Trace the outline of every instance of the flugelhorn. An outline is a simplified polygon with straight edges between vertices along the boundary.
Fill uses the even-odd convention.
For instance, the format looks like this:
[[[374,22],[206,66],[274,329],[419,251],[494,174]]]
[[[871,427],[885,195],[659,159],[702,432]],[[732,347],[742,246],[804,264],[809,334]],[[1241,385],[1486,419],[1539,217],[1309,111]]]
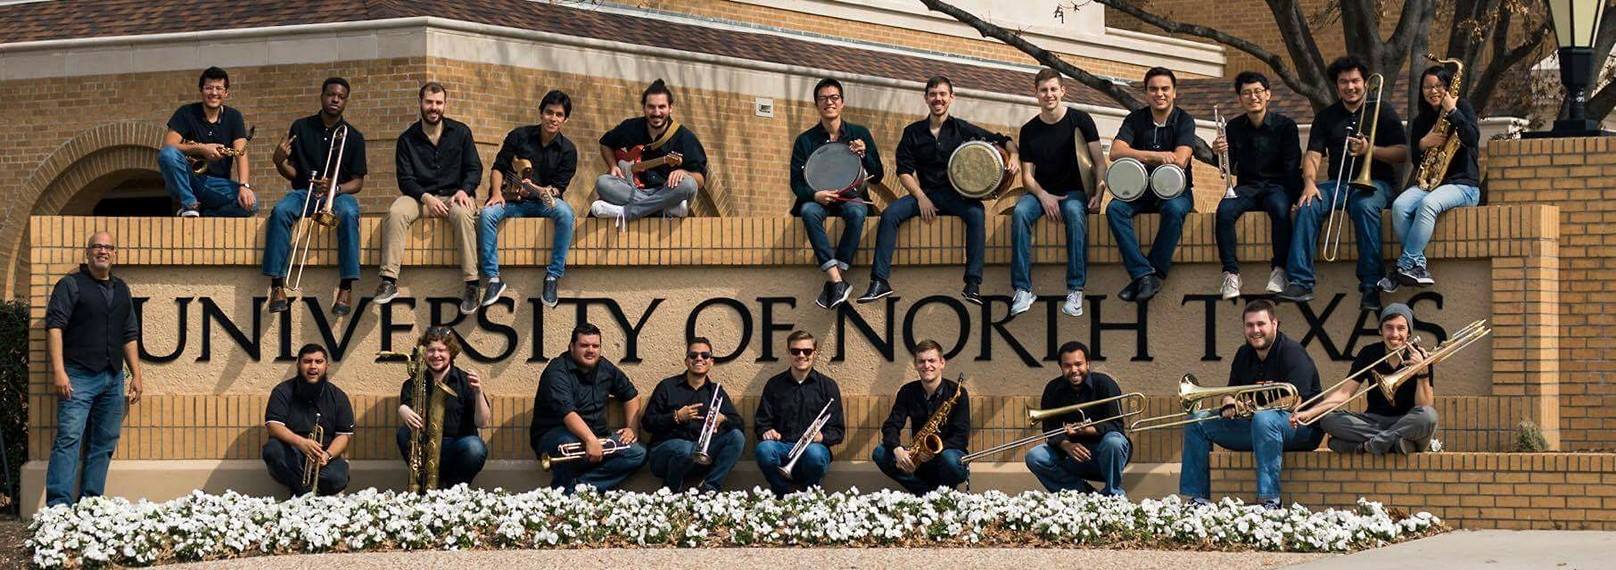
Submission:
[[[340,191],[339,176],[349,130],[346,123],[338,126],[333,132],[324,171],[311,171],[310,185],[305,195],[305,201],[300,212],[307,214],[299,221],[292,240],[285,275],[291,278],[294,265],[297,269],[295,278],[291,279],[290,291],[301,293],[301,282],[315,235],[314,229],[309,223],[327,228],[334,228],[339,220],[332,211],[335,198]],[[329,181],[326,189],[317,200],[314,197],[321,181]],[[311,200],[316,211],[309,213],[309,207]],[[323,179],[318,175],[323,172],[327,174]]]
[[[1129,428],[1136,432],[1193,424],[1219,418],[1217,414],[1202,416],[1203,402],[1210,399],[1235,398],[1236,418],[1249,418],[1261,411],[1293,409],[1298,399],[1297,389],[1291,383],[1275,382],[1238,386],[1216,387],[1202,387],[1193,374],[1185,374],[1181,379],[1179,393],[1183,410],[1182,414],[1172,414],[1141,419],[1136,421]]]
[[[1360,159],[1351,153],[1352,132],[1349,131],[1342,147],[1342,156],[1334,182],[1336,186],[1331,197],[1330,209],[1324,231],[1324,241],[1321,247],[1321,258],[1331,262],[1338,260],[1339,249],[1345,228],[1350,222],[1347,211],[1350,190],[1376,191],[1372,177],[1373,156],[1379,113],[1382,103],[1384,77],[1378,73],[1370,76],[1366,90],[1373,89],[1376,94],[1374,101],[1374,113],[1370,116],[1367,101],[1359,111],[1358,133],[1365,133],[1364,117],[1369,119],[1367,130],[1365,155]],[[1355,171],[1355,177],[1343,188],[1344,176]]]
[[[544,454],[540,456],[540,466],[543,471],[550,472],[555,464],[582,460],[587,456],[583,443],[579,442],[570,442],[559,445],[556,454]],[[609,456],[623,451],[629,448],[629,444],[623,444],[614,439],[603,438],[598,440],[603,448],[603,456]]]
[[[1032,410],[1028,412],[1029,424],[1036,426],[1046,419],[1075,413],[1079,415],[1079,421],[1072,425],[1072,429],[1081,429],[1094,425],[1131,417],[1144,413],[1145,396],[1137,391],[1112,397],[1061,407],[1042,410]],[[1066,431],[1067,427],[1063,426],[1042,433],[1002,444],[963,456],[962,463],[969,463],[981,458],[1042,441]],[[1094,419],[1088,419],[1084,410],[1112,403],[1117,402],[1119,413],[1112,416]]]

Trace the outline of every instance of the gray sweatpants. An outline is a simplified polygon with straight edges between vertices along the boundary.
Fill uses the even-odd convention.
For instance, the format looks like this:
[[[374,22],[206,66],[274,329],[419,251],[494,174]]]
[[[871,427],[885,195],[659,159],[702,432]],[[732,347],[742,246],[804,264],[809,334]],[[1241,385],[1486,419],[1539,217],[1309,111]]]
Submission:
[[[596,191],[600,199],[615,205],[623,206],[625,220],[631,220],[657,214],[668,208],[676,206],[682,201],[693,200],[697,192],[696,181],[691,177],[686,177],[677,185],[673,187],[660,186],[644,188],[635,188],[627,179],[606,174],[598,177],[596,183]]]
[[[1437,414],[1433,407],[1417,406],[1402,416],[1388,416],[1366,413],[1339,411],[1328,414],[1318,424],[1333,440],[1353,444],[1366,443],[1370,452],[1379,455],[1396,450],[1399,439],[1409,441],[1417,451],[1427,450],[1437,424]]]

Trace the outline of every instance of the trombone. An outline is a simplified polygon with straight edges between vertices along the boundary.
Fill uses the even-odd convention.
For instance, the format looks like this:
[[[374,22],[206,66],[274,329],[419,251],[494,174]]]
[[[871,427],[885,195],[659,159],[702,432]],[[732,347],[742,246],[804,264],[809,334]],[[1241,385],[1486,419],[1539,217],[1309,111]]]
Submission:
[[[1369,385],[1361,388],[1347,398],[1330,406],[1306,421],[1299,421],[1299,425],[1312,425],[1327,415],[1378,388],[1388,401],[1394,400],[1398,389],[1408,380],[1433,365],[1450,357],[1455,353],[1491,333],[1484,319],[1472,322],[1461,329],[1418,362],[1406,365],[1411,351],[1419,348],[1419,337],[1415,337],[1401,347],[1388,351],[1387,355],[1350,374],[1344,379],[1297,407],[1298,412],[1315,405],[1349,381],[1360,381],[1366,374]],[[1388,362],[1396,371],[1383,375],[1374,369],[1383,362]]]
[[[1077,413],[1080,420],[1070,429],[1080,429],[1120,419],[1128,418],[1143,413],[1146,399],[1142,393],[1133,392],[1117,396],[1050,409],[1028,411],[1028,423],[1032,426],[1037,426],[1047,419]],[[961,460],[964,465],[980,458],[1045,440],[1064,432],[1069,428],[1062,426],[1042,433],[1002,444],[963,456]],[[1084,410],[1114,402],[1118,403],[1120,413],[1109,417],[1094,419],[1088,419]]]
[[[547,472],[551,471],[555,464],[582,460],[587,456],[582,442],[568,442],[560,445],[556,454],[542,454],[539,458],[541,469]],[[598,439],[603,448],[603,456],[609,456],[627,450],[631,445],[621,443],[614,439],[608,438]]]
[[[339,191],[340,169],[345,150],[349,127],[344,122],[333,131],[324,168],[310,173],[310,183],[301,212],[306,214],[299,222],[293,237],[285,275],[291,278],[294,265],[297,269],[296,276],[291,282],[290,291],[301,293],[301,280],[305,271],[315,232],[309,223],[325,228],[336,228],[339,220],[332,211],[335,198]],[[317,189],[323,180],[327,183],[326,191],[318,198],[314,198]],[[308,211],[312,199],[316,211]],[[322,172],[328,176],[321,177]]]
[[[1384,77],[1378,73],[1370,76],[1368,86],[1377,93],[1373,103],[1375,110],[1368,123],[1365,154],[1361,161],[1350,152],[1352,137],[1350,128],[1342,149],[1342,159],[1339,165],[1327,220],[1324,231],[1324,239],[1320,254],[1325,261],[1333,262],[1337,260],[1344,229],[1350,223],[1347,212],[1349,190],[1342,188],[1344,177],[1349,171],[1356,171],[1355,177],[1347,184],[1352,189],[1370,191],[1376,190],[1371,173],[1379,112],[1381,108],[1384,84]],[[1365,132],[1363,119],[1368,113],[1368,102],[1359,112],[1360,119],[1356,129],[1360,133]]]
[[[1138,432],[1192,424],[1220,418],[1220,415],[1201,415],[1203,401],[1228,397],[1234,398],[1238,419],[1248,419],[1260,411],[1277,410],[1292,410],[1298,398],[1297,390],[1292,384],[1280,382],[1224,387],[1202,387],[1193,374],[1185,374],[1181,379],[1179,393],[1183,410],[1182,414],[1170,414],[1137,420],[1130,427],[1131,431]]]

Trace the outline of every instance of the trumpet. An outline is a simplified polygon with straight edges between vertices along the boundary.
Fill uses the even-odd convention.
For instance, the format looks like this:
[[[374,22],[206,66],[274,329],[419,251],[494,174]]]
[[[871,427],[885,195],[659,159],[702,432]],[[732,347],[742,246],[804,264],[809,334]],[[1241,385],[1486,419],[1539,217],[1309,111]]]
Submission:
[[[1217,105],[1214,105],[1214,119],[1217,125],[1218,137],[1225,141],[1225,150],[1219,153],[1219,167],[1220,173],[1225,183],[1225,190],[1224,199],[1237,198],[1233,176],[1232,163],[1227,145],[1228,141],[1226,130],[1226,122],[1221,117]]]
[[[189,156],[186,159],[190,165],[192,172],[197,175],[201,175],[206,172],[210,162],[199,157]],[[245,148],[238,150],[229,146],[225,146],[220,150],[222,157],[240,157],[246,154]],[[250,143],[255,134],[256,126],[252,126],[244,138],[245,142]],[[182,139],[180,144],[197,144],[197,142],[186,139]]]
[[[1355,400],[1365,396],[1373,390],[1379,389],[1388,401],[1395,399],[1397,390],[1408,380],[1418,375],[1426,369],[1490,334],[1491,328],[1486,328],[1485,319],[1474,321],[1462,328],[1452,337],[1416,363],[1408,364],[1410,354],[1415,350],[1419,350],[1419,337],[1415,337],[1401,347],[1388,351],[1387,355],[1350,374],[1344,379],[1297,407],[1299,411],[1311,407],[1349,381],[1358,381],[1366,375],[1370,385],[1359,389],[1349,397],[1325,409],[1306,421],[1297,422],[1302,425],[1312,425],[1327,415]],[[1389,362],[1395,371],[1384,375],[1374,369],[1383,362]]]
[[[691,458],[696,465],[710,465],[713,461],[709,451],[711,442],[719,426],[718,416],[722,415],[718,411],[723,402],[723,398],[720,391],[721,386],[715,382],[713,395],[705,409],[703,423],[696,444],[696,450]]]
[[[308,493],[318,495],[317,482],[322,465],[320,456],[314,455],[308,455],[305,459],[301,482],[303,488],[308,489]],[[316,411],[314,422],[314,426],[310,434],[309,439],[323,446],[324,429],[320,423],[321,415]]]
[[[1117,396],[1061,407],[1042,410],[1030,410],[1028,413],[1029,425],[1036,426],[1046,419],[1077,413],[1080,419],[1070,429],[1081,429],[1091,426],[1138,415],[1144,412],[1145,396],[1137,391]],[[1002,444],[963,456],[961,462],[967,464],[981,458],[1042,441],[1065,432],[1069,428],[1062,426],[1042,433]],[[1119,413],[1112,416],[1094,419],[1088,419],[1084,410],[1117,402]]]
[[[1368,83],[1376,94],[1373,104],[1375,109],[1368,122],[1365,156],[1360,160],[1351,153],[1352,133],[1350,129],[1342,148],[1342,159],[1338,167],[1338,172],[1334,180],[1336,185],[1331,199],[1330,210],[1324,230],[1324,241],[1321,247],[1321,257],[1330,262],[1337,260],[1344,229],[1351,221],[1347,219],[1348,191],[1342,187],[1343,177],[1351,171],[1357,172],[1348,185],[1353,190],[1376,191],[1371,175],[1374,145],[1384,86],[1384,77],[1378,73],[1370,76]],[[1368,113],[1368,103],[1358,111],[1360,118],[1357,130],[1360,134],[1365,132],[1363,119]]]
[[[1202,387],[1193,374],[1185,374],[1181,379],[1179,393],[1183,410],[1182,414],[1172,414],[1141,419],[1134,422],[1129,428],[1135,432],[1187,425],[1219,418],[1219,415],[1200,415],[1206,400],[1233,397],[1236,401],[1237,418],[1246,419],[1261,411],[1294,409],[1299,396],[1293,384],[1279,382],[1227,387]]]
[[[779,468],[783,475],[788,479],[792,477],[791,473],[796,463],[806,451],[815,438],[821,431],[831,416],[831,406],[836,402],[833,397],[825,405],[808,428],[790,450],[788,454],[789,459],[787,463]]]
[[[556,455],[544,454],[540,456],[540,466],[543,471],[551,471],[555,464],[582,460],[587,456],[582,442],[570,442],[559,445]],[[614,439],[602,437],[599,441],[603,448],[603,455],[609,456],[624,451],[630,447],[628,444],[623,444]]]
[[[335,228],[339,220],[332,211],[335,198],[339,191],[339,175],[349,129],[345,122],[333,131],[324,170],[311,172],[309,185],[301,211],[307,214],[299,223],[293,237],[285,275],[291,277],[294,264],[297,268],[296,277],[292,280],[291,291],[301,292],[301,280],[306,268],[308,256],[314,240],[314,228],[310,227],[310,222],[323,228]],[[328,185],[326,189],[317,200],[315,194],[322,181]],[[309,213],[311,200],[315,208],[315,212]],[[319,176],[322,172],[328,175],[323,178]]]

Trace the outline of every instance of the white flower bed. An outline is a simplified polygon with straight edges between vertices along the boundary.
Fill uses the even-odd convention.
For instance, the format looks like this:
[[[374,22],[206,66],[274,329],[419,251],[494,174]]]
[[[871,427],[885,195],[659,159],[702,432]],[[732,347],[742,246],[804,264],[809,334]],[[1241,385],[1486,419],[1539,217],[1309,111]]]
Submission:
[[[370,489],[341,496],[279,500],[234,494],[210,495],[199,492],[166,503],[130,502],[121,498],[97,498],[38,512],[30,526],[34,564],[47,568],[150,564],[276,554],[428,549],[452,550],[655,545],[687,547],[752,546],[1066,545],[1241,549],[1308,552],[1357,550],[1441,530],[1440,520],[1426,512],[1396,521],[1380,504],[1360,499],[1356,509],[1313,512],[1299,505],[1271,512],[1230,499],[1211,507],[1196,508],[1175,498],[1135,502],[1089,494],[1030,492],[1012,496],[992,490],[978,495],[949,490],[919,497],[888,490],[873,493],[812,491],[777,499],[762,489],[703,495],[692,493],[581,492],[571,496],[549,489],[518,494],[458,487],[421,496]]]

